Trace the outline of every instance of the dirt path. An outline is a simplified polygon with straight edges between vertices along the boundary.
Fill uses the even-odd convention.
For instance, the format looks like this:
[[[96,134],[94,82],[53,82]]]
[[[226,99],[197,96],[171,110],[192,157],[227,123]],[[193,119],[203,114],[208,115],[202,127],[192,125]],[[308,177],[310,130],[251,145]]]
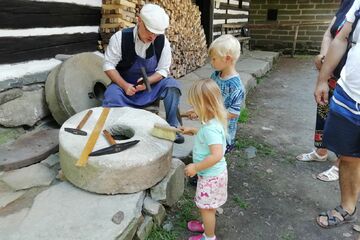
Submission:
[[[248,122],[241,125],[238,135],[239,142],[237,149],[228,157],[229,163],[229,197],[227,202],[223,207],[223,213],[218,216],[217,231],[218,239],[225,240],[237,239],[246,240],[269,239],[289,240],[298,239],[310,240],[321,239],[327,240],[344,239],[357,239],[358,233],[352,230],[352,224],[347,225],[339,228],[327,230],[322,229],[315,224],[314,218],[319,212],[337,206],[339,199],[339,190],[337,182],[325,183],[314,179],[315,174],[329,167],[331,163],[304,163],[295,161],[295,156],[301,152],[311,150],[313,146],[312,141],[315,117],[315,106],[313,98],[313,90],[317,73],[314,68],[310,57],[298,57],[294,59],[282,57],[272,71],[264,79],[259,79],[260,83],[255,91],[249,95],[247,107],[250,115]],[[257,148],[257,153],[255,158],[248,159],[244,150],[250,146]],[[186,239],[191,233],[182,230],[178,239]],[[170,219],[182,221],[181,216],[174,211]],[[188,189],[190,196],[194,189],[189,184]]]

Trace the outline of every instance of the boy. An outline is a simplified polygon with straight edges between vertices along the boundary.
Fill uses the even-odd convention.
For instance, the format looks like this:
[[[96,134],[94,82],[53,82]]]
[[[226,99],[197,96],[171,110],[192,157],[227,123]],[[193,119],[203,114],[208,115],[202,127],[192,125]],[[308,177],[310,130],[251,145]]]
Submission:
[[[216,82],[220,89],[224,101],[224,105],[227,111],[228,124],[227,135],[227,142],[226,153],[230,152],[234,148],[236,135],[237,124],[241,110],[241,106],[244,100],[245,94],[245,90],[239,75],[235,69],[235,65],[240,56],[241,48],[239,41],[233,35],[222,35],[214,40],[209,47],[209,55],[211,62],[211,64],[215,71],[210,78]],[[191,120],[197,118],[197,117],[193,110],[189,110],[187,114]]]

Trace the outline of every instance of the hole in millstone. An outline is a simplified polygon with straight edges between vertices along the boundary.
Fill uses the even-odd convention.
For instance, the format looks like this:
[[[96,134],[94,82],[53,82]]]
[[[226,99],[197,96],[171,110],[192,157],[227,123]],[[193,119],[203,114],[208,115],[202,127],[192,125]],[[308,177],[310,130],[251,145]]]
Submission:
[[[104,99],[104,95],[106,88],[106,86],[101,82],[97,81],[94,86],[93,89],[93,95],[94,95],[93,97],[98,100],[101,101]]]
[[[112,135],[115,140],[126,140],[131,138],[135,135],[135,131],[131,128],[127,126],[123,125],[114,125],[116,126],[112,126],[109,130],[110,134]]]

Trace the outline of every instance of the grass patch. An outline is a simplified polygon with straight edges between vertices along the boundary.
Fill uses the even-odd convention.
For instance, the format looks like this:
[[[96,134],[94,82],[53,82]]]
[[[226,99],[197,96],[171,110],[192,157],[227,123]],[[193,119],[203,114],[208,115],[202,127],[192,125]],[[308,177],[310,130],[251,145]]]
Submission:
[[[238,195],[234,195],[233,197],[233,201],[242,209],[245,209],[245,211],[248,207],[249,209],[249,204],[244,200],[239,197]]]
[[[259,84],[263,81],[264,77],[256,77],[256,83]]]
[[[270,146],[266,144],[260,143],[253,139],[243,138],[241,138],[237,140],[236,144],[235,144],[237,149],[242,150],[246,149],[248,147],[252,146],[256,148],[257,150],[257,154],[261,155],[262,156],[274,156],[276,155],[276,151]]]
[[[151,235],[150,233],[149,237],[145,240],[176,240],[178,236],[176,232],[168,232],[160,227],[156,226],[152,229]]]
[[[245,108],[241,110],[240,115],[238,121],[240,123],[247,123],[249,119],[249,110],[246,108]]]
[[[281,235],[280,239],[283,240],[294,240],[295,238],[295,234],[292,232],[286,232],[288,233],[283,233],[285,234]]]
[[[176,205],[177,209],[179,209],[178,214],[178,219],[176,223],[179,227],[183,229],[187,229],[187,222],[191,220],[198,219],[199,217],[199,213],[197,208],[193,199],[193,193],[190,193],[185,187],[184,193],[180,200],[178,201]]]

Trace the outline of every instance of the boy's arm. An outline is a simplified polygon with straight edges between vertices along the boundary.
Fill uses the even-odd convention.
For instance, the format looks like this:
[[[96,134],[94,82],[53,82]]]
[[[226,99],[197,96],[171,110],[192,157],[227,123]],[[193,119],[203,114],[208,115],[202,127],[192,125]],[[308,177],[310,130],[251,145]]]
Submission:
[[[231,104],[227,110],[228,110],[228,114],[227,115],[228,119],[231,119],[239,117],[242,103],[243,103],[244,99],[244,91],[242,88],[235,91],[231,94]]]

